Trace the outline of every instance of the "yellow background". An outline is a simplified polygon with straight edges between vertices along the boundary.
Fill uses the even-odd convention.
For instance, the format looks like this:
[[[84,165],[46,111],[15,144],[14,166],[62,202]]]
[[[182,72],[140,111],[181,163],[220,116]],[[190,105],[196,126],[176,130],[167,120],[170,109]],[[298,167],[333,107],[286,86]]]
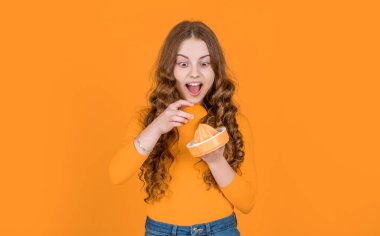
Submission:
[[[136,108],[147,104],[147,92],[150,87],[154,60],[163,41],[170,29],[181,20],[202,20],[212,28],[219,38],[228,62],[239,84],[237,98],[242,110],[251,120],[255,144],[254,149],[259,181],[258,199],[254,210],[246,216],[237,211],[240,232],[245,236],[315,236],[320,235],[371,236],[380,235],[379,146],[379,8],[374,1],[290,1],[30,1],[26,2],[6,1],[0,7],[1,40],[0,53],[1,155],[0,235],[99,236],[143,235],[145,219],[142,196],[133,194],[139,185],[138,180],[119,186],[111,186],[108,179],[107,166],[124,133],[130,115]]]

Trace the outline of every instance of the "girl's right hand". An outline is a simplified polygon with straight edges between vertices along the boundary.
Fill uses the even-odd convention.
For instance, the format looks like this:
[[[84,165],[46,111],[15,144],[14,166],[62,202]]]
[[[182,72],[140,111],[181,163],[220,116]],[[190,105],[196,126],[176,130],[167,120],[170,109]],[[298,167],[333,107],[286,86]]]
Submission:
[[[168,106],[160,115],[153,120],[153,122],[157,129],[162,134],[169,132],[172,128],[186,124],[188,121],[188,119],[194,119],[194,116],[192,114],[179,110],[180,107],[185,106],[193,106],[194,104],[186,100],[181,99],[169,105]]]

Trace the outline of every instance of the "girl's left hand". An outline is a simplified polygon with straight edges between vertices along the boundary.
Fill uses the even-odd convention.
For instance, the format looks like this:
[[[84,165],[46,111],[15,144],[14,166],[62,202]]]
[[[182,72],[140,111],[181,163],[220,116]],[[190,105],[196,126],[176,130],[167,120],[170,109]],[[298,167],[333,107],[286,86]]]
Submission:
[[[200,157],[201,158],[208,164],[218,161],[220,158],[224,158],[224,154],[225,146],[224,144],[223,146],[219,148],[212,152]]]

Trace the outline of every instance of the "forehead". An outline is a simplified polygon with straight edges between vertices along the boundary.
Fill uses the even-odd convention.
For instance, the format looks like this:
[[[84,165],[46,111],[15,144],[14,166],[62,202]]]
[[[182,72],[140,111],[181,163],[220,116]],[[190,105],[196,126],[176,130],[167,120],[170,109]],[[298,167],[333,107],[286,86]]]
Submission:
[[[176,55],[181,54],[190,58],[198,59],[199,58],[210,53],[209,52],[207,45],[203,40],[190,38],[183,41],[179,47],[179,48]]]

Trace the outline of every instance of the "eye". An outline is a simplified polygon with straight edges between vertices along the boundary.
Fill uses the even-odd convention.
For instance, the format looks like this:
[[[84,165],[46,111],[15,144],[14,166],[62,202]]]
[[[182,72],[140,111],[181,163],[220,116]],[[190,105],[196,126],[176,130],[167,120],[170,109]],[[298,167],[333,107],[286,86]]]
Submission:
[[[205,62],[201,64],[204,66],[207,66],[211,64],[209,62]]]
[[[182,66],[183,64],[187,65],[187,63],[185,62],[180,62],[176,64],[179,65],[182,67],[184,66]]]

